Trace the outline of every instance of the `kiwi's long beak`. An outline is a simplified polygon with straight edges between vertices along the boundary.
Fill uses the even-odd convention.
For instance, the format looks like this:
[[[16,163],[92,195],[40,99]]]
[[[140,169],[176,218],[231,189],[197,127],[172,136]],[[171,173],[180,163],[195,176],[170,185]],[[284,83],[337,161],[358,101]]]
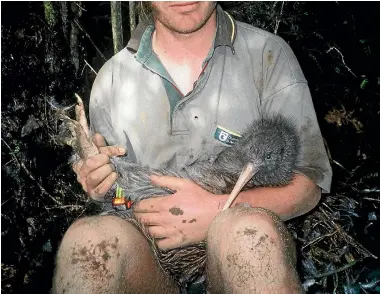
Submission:
[[[245,185],[257,172],[258,168],[252,163],[248,163],[240,175],[233,189],[222,210],[223,211],[230,207],[230,206]]]

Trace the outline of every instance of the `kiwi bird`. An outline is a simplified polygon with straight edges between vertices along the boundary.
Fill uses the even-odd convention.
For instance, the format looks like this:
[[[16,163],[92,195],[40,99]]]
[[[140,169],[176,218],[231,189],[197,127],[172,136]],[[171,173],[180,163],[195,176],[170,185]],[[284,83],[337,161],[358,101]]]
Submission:
[[[120,157],[112,157],[111,162],[118,174],[117,185],[125,190],[128,198],[135,202],[147,198],[169,194],[175,192],[166,188],[158,187],[152,184],[150,180],[150,174],[173,176],[190,179],[208,191],[217,194],[230,194],[237,183],[236,192],[254,187],[267,186],[283,186],[289,184],[294,175],[293,170],[297,163],[299,150],[299,137],[294,127],[289,119],[276,115],[275,117],[256,120],[243,134],[242,138],[234,145],[221,152],[214,161],[196,161],[192,165],[177,169],[152,169],[144,167]],[[111,189],[110,194],[115,194]]]

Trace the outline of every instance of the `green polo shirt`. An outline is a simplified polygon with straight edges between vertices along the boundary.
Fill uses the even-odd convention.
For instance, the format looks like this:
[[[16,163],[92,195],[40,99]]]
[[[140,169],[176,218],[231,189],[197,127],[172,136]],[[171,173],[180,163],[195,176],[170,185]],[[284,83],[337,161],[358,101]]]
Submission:
[[[297,60],[289,46],[278,36],[235,20],[218,6],[217,11],[217,28],[213,46],[204,62],[204,69],[191,92],[184,96],[177,90],[174,82],[152,50],[151,39],[154,28],[152,24],[140,23],[134,32],[126,48],[111,58],[100,70],[93,86],[90,101],[90,120],[92,131],[102,133],[109,145],[120,145],[127,148],[130,159],[142,165],[148,165],[153,168],[167,168],[188,165],[195,161],[215,158],[220,152],[234,143],[254,120],[279,113],[292,119],[296,125],[301,139],[301,148],[300,161],[296,171],[310,178],[326,192],[330,190],[332,171],[327,157],[308,86]]]
[[[148,69],[162,77],[162,82],[165,88],[168,98],[170,106],[170,118],[171,118],[175,107],[181,99],[185,97],[178,88],[176,84],[161,62],[158,57],[152,49],[152,35],[155,29],[153,24],[149,24],[145,29],[144,33],[140,38],[140,43],[137,51],[134,58]],[[207,56],[203,62],[202,67],[204,70],[207,65],[208,61],[212,56],[214,46],[212,47]],[[201,80],[203,70],[199,77]],[[196,81],[193,87],[195,88],[197,83]],[[134,49],[129,48],[133,53]]]

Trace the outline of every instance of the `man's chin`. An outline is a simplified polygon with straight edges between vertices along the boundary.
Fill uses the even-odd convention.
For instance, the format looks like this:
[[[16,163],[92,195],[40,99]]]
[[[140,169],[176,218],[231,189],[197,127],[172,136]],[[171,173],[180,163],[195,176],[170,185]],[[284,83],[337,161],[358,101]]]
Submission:
[[[191,34],[197,31],[202,28],[204,24],[199,22],[188,22],[188,23],[182,21],[176,22],[178,24],[174,26],[169,26],[168,28],[174,32],[178,33],[179,34]]]
[[[199,27],[194,28],[190,27],[192,28],[180,27],[182,28],[172,28],[173,31],[179,34],[184,34],[182,35],[191,34],[199,30],[201,28]]]

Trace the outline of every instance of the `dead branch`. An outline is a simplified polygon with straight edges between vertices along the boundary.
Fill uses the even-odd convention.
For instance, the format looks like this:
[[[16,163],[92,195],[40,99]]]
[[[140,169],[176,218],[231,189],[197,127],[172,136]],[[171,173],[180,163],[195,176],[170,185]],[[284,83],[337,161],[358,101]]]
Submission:
[[[85,68],[87,65],[91,70],[91,71],[95,73],[96,76],[97,74],[97,73],[91,65],[84,59],[85,65],[82,70],[81,75],[82,75]]]
[[[110,2],[111,8],[111,13],[112,33],[113,37],[114,53],[116,54],[123,49],[123,36],[122,19],[121,6],[121,2],[119,1],[112,1]]]
[[[129,14],[130,30],[131,35],[136,26],[136,6],[135,1],[129,1]]]
[[[328,271],[324,273],[313,276],[315,278],[320,278],[324,277],[341,272],[345,270],[346,270],[354,265],[360,261],[362,260],[360,259],[352,262],[335,270]]]
[[[374,255],[370,252],[363,246],[355,240],[348,234],[344,231],[342,227],[336,223],[335,222],[329,214],[321,207],[319,209],[325,216],[329,220],[328,224],[335,228],[344,239],[353,246],[359,251],[361,251],[366,257],[370,256],[376,259],[377,259],[377,256]],[[325,203],[322,204],[325,205]]]
[[[346,64],[344,60],[344,56],[343,55],[340,51],[340,50],[335,47],[332,47],[330,48],[325,52],[328,53],[332,50],[336,50],[340,55],[342,59],[342,62],[343,64],[350,73],[356,78],[358,77],[353,73],[353,72]]]
[[[327,237],[330,237],[334,235],[339,231],[335,230],[334,232],[330,233],[328,233],[319,237],[316,238],[300,248],[303,250],[307,247],[318,242]]]
[[[368,197],[364,197],[361,199],[370,200],[368,201],[373,201],[380,202],[380,199],[377,199]]]
[[[332,158],[328,145],[328,144],[325,138],[323,138],[324,143],[328,157],[330,161],[334,163],[341,168],[348,172],[349,172],[344,166]]]
[[[81,205],[59,205],[61,206],[45,207],[47,210],[60,209],[67,209],[69,208],[73,210],[84,210],[84,207]]]
[[[283,11],[285,1],[282,1],[281,9],[279,17],[276,14],[276,23],[274,33],[275,34],[277,35],[278,29],[280,24]]]

